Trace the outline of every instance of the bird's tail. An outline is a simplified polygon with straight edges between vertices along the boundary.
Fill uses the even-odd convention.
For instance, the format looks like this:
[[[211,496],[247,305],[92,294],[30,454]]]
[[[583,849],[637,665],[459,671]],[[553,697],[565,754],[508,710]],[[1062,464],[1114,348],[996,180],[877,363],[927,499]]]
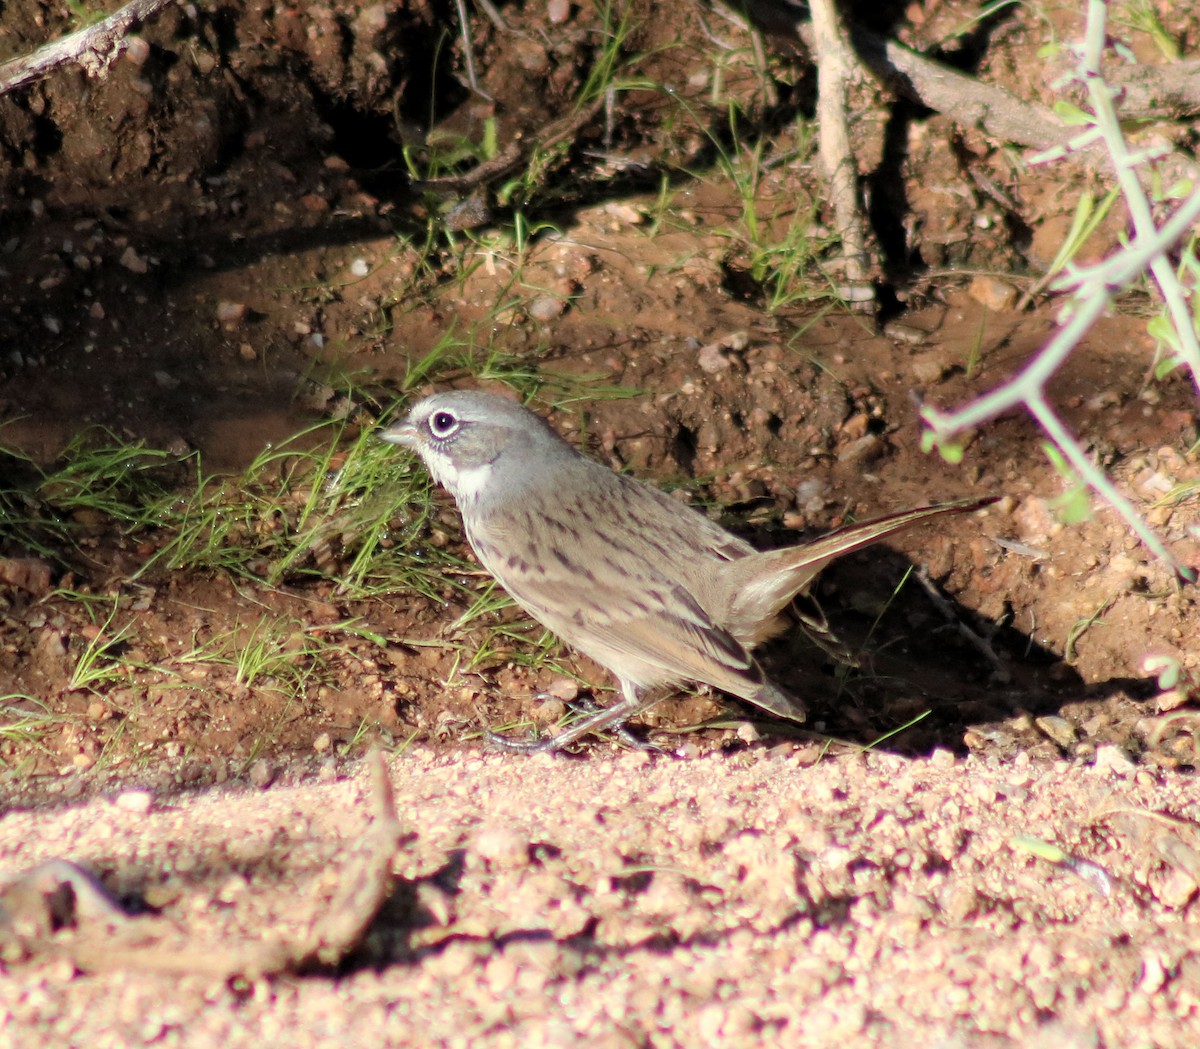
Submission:
[[[842,527],[810,543],[752,554],[723,565],[721,585],[726,600],[719,622],[744,644],[752,645],[775,632],[772,628],[778,617],[798,593],[806,589],[818,573],[836,558],[936,517],[975,511],[996,501],[995,497],[970,499],[921,507]]]

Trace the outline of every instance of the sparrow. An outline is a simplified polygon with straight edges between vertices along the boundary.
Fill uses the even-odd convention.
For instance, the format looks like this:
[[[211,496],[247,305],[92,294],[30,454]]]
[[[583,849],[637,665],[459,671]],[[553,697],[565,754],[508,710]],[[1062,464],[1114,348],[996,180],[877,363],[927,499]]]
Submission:
[[[920,507],[840,528],[811,542],[762,552],[650,484],[617,472],[577,451],[540,416],[501,396],[474,390],[434,393],[413,406],[405,419],[382,431],[382,439],[415,450],[434,480],[451,493],[461,514],[465,537],[481,564],[531,617],[611,672],[620,686],[621,701],[582,719],[556,736],[533,744],[492,737],[515,750],[560,750],[588,733],[618,727],[684,683],[695,682],[728,693],[783,718],[802,723],[807,715],[803,703],[770,680],[752,653],[755,647],[788,627],[785,612],[829,561],[930,519],[975,511],[995,499],[969,499]]]

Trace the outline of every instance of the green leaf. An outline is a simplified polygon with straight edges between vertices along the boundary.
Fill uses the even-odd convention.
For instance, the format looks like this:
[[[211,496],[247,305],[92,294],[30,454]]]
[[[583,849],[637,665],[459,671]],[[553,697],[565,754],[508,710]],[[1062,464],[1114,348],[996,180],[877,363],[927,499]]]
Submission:
[[[1089,126],[1095,123],[1095,117],[1071,103],[1064,100],[1054,102],[1053,110],[1067,126]]]
[[[1194,186],[1194,181],[1189,178],[1184,178],[1171,185],[1163,194],[1164,199],[1168,199],[1181,200],[1190,197],[1193,192]]]
[[[1086,488],[1081,485],[1053,500],[1049,503],[1057,512],[1064,524],[1073,525],[1088,521],[1091,515],[1090,499]]]
[[[944,461],[952,465],[957,465],[962,461],[965,451],[964,446],[958,442],[947,439],[941,439],[931,430],[924,430],[921,435],[921,450],[926,453],[936,450]]]
[[[1030,853],[1042,859],[1055,864],[1063,864],[1069,859],[1068,854],[1058,846],[1040,839],[1024,835],[1017,835],[1010,839],[1010,843],[1013,847]]]
[[[1146,326],[1147,333],[1160,344],[1169,348],[1174,352],[1178,353],[1180,349],[1180,343],[1179,336],[1169,318],[1164,314],[1159,314],[1149,320]]]

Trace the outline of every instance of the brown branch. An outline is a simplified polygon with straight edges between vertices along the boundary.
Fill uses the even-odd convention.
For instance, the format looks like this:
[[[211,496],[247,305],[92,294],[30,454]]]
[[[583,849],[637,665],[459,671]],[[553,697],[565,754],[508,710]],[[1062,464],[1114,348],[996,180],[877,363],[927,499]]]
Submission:
[[[961,73],[891,39],[887,39],[855,26],[850,36],[859,60],[875,77],[898,94],[945,115],[963,127],[973,127],[996,140],[1041,151],[1060,150],[1063,157],[1090,164],[1105,157],[1103,144],[1098,142],[1079,148],[1071,144],[1081,129],[1066,126],[1048,108],[1025,101],[996,86]],[[1155,91],[1160,92],[1158,110],[1162,115],[1200,105],[1200,64],[1184,63],[1179,66],[1114,72],[1111,83],[1122,86],[1144,114]],[[1168,184],[1184,177],[1196,178],[1198,169],[1193,159],[1179,152],[1166,149],[1158,161],[1160,175]],[[814,47],[815,30],[807,25],[797,25],[797,31],[808,47]]]
[[[127,5],[102,21],[45,45],[32,54],[0,65],[0,95],[38,81],[64,65],[78,63],[91,77],[102,76],[126,48],[125,39],[132,29],[148,20],[175,0],[132,0]]]
[[[1160,66],[1123,66],[1104,72],[1106,82],[1122,91],[1120,110],[1123,119],[1149,120],[1186,120],[1200,115],[1200,60],[1193,59]]]
[[[340,891],[319,919],[313,923],[308,934],[294,949],[291,968],[302,969],[315,964],[333,965],[359,946],[370,925],[393,892],[394,886],[393,863],[405,833],[395,809],[395,801],[386,760],[381,752],[373,751],[366,758],[370,782],[374,822],[366,838],[368,847],[350,862],[342,872]]]
[[[1078,130],[1066,126],[1048,109],[1022,100],[1000,88],[959,72],[895,41],[855,27],[852,40],[859,58],[877,79],[903,96],[949,116],[963,126],[974,127],[999,140],[1041,150],[1066,144]]]
[[[536,151],[549,149],[576,136],[605,106],[607,96],[601,95],[577,111],[550,123],[529,139],[515,139],[500,153],[463,174],[436,177],[413,181],[412,186],[415,190],[448,193],[465,193],[513,174]]]
[[[264,929],[261,941],[216,942],[193,936],[173,918],[129,916],[93,875],[70,861],[56,860],[43,864],[0,887],[0,955],[19,958],[38,956],[67,957],[80,971],[101,972],[128,969],[229,978],[240,975],[251,979],[283,972],[297,972],[334,965],[360,945],[367,930],[394,890],[393,862],[404,834],[396,809],[385,758],[377,752],[367,756],[374,823],[364,838],[364,848],[344,865],[339,878],[339,891],[300,935],[291,937]]]
[[[853,53],[847,43],[832,0],[811,0],[810,7],[813,27],[814,49],[818,70],[818,117],[820,157],[829,184],[836,225],[844,250],[847,298],[855,304],[873,302],[874,295],[868,280],[870,269],[866,245],[865,222],[859,200],[857,163],[850,143],[849,122],[846,106],[846,89],[850,75],[856,64]]]

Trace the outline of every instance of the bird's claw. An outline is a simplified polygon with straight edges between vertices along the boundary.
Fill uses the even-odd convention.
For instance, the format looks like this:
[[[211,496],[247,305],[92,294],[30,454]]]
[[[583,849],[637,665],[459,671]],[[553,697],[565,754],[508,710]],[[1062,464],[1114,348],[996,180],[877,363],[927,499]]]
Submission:
[[[486,729],[483,734],[485,739],[490,746],[496,749],[512,753],[532,754],[550,752],[557,750],[556,740],[552,737],[538,740],[524,740],[502,735]]]

